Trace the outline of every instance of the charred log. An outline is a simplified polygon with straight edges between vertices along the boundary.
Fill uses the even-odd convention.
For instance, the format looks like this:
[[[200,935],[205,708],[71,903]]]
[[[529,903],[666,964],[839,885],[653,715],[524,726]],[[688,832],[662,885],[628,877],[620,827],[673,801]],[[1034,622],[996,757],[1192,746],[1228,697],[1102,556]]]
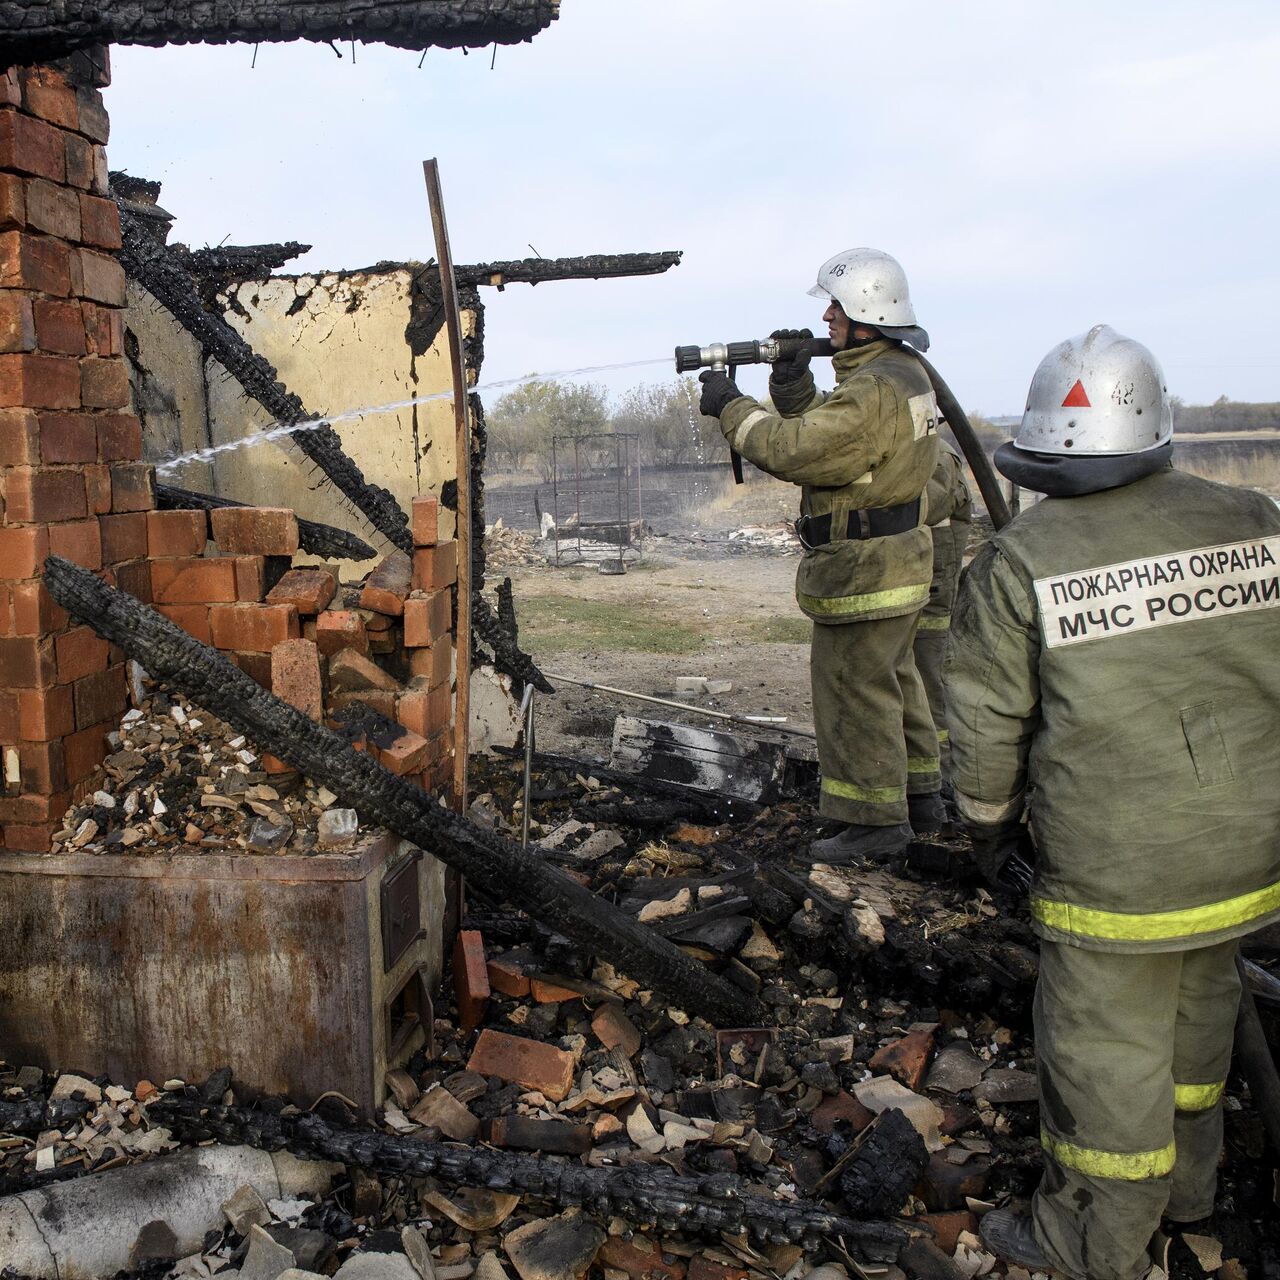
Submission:
[[[0,0],[0,26],[5,32],[5,54],[0,62],[29,64],[59,58],[88,45],[105,43],[149,45],[204,43],[361,40],[418,50],[428,47],[472,47],[528,41],[557,17],[558,0],[345,0],[223,0],[215,5],[196,0],[117,0],[109,5],[92,0]]]
[[[119,255],[126,274],[158,300],[199,343],[205,356],[217,360],[251,397],[282,423],[317,422],[317,416],[308,412],[300,399],[278,381],[275,370],[222,317],[207,310],[180,258],[151,235],[124,203],[120,209],[123,243]],[[307,455],[350,502],[395,546],[410,554],[413,548],[406,516],[388,490],[367,483],[358,465],[346,453],[332,426],[310,426],[292,433],[289,438]]]
[[[109,587],[90,572],[56,556],[45,562],[45,585],[58,603],[141,664],[152,676],[171,685],[281,759],[326,786],[371,825],[379,825],[431,852],[494,900],[513,902],[539,921],[573,941],[586,954],[598,954],[685,1009],[722,1025],[750,1025],[754,1003],[686,954],[530,851],[481,829],[437,803],[429,794],[390,773],[335,733],[269,693],[237,667],[128,594]]]
[[[328,559],[364,560],[376,556],[376,550],[353,533],[332,526],[298,518],[299,546],[303,551]],[[154,487],[157,505],[160,509],[211,510],[247,505],[230,499],[157,483]]]
[[[312,246],[298,242],[287,242],[280,244],[218,247],[192,250],[181,244],[170,246],[182,259],[193,279],[206,309],[218,310],[218,294],[231,286],[254,280],[266,280],[277,269],[297,257],[310,251]]]
[[[622,277],[660,274],[679,264],[683,251],[660,251],[578,256],[551,259],[537,258],[455,266],[455,275],[460,283],[492,286],[501,289],[510,283],[527,283],[533,286],[541,282]]]
[[[192,1099],[153,1104],[150,1113],[191,1141],[213,1139],[230,1144],[247,1144],[266,1150],[287,1150],[300,1158],[333,1161],[386,1175],[435,1178],[449,1187],[468,1186],[534,1197],[565,1207],[580,1206],[601,1216],[620,1215],[632,1222],[651,1223],[704,1236],[747,1231],[759,1242],[784,1241],[815,1248],[823,1237],[843,1236],[877,1259],[893,1259],[906,1242],[908,1233],[889,1222],[855,1219],[802,1200],[784,1200],[755,1193],[746,1180],[728,1172],[705,1176],[680,1176],[658,1166],[640,1164],[600,1168],[475,1145],[454,1145],[330,1124],[313,1115],[271,1115],[236,1107],[202,1107]]]
[[[0,1100],[0,1133],[13,1134],[38,1134],[47,1130],[60,1128],[81,1119],[94,1109],[92,1103],[75,1099],[64,1099],[47,1103],[40,1098],[17,1102]]]

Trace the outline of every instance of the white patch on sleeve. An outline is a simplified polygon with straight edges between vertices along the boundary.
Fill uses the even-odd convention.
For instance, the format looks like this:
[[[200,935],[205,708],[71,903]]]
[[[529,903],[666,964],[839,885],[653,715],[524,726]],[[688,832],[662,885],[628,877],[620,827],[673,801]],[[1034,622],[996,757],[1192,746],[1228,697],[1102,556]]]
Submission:
[[[772,415],[761,408],[755,408],[747,416],[734,430],[733,448],[740,453],[745,453],[745,448],[751,431],[759,422],[769,420]]]
[[[920,440],[931,434],[936,433],[939,414],[935,393],[931,390],[911,397],[906,401],[912,422],[914,440]]]
[[[992,825],[1020,816],[1025,798],[1021,794],[1009,801],[998,804],[983,802],[956,790],[954,794],[957,809],[962,817],[970,821],[987,825]]]
[[[1034,581],[1045,647],[1054,648],[1106,637],[1122,636],[1175,623],[1216,618],[1280,606],[1280,535],[1180,552],[1067,573]]]

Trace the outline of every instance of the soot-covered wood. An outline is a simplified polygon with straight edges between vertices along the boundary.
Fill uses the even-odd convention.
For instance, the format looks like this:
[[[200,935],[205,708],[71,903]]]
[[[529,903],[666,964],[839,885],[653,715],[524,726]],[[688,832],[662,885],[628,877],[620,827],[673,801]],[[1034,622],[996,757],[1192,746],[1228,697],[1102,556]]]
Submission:
[[[57,556],[45,563],[45,584],[57,602],[162,680],[255,741],[258,745],[329,788],[369,824],[382,826],[455,867],[492,900],[510,902],[578,945],[586,955],[598,955],[681,1007],[720,1025],[750,1025],[757,1012],[754,1002],[687,955],[544,860],[536,849],[524,850],[444,808],[422,790],[393,775],[338,735],[269,693],[237,667],[128,594],[113,589],[89,572]]]

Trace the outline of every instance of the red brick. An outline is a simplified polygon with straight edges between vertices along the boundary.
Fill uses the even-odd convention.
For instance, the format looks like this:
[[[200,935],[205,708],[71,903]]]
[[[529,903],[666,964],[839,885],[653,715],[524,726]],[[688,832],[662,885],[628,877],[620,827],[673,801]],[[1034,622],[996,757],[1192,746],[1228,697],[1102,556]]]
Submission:
[[[387,747],[374,746],[374,755],[380,764],[391,772],[402,777],[422,771],[429,746],[425,738],[406,728],[401,735]]]
[[[428,737],[428,752],[423,764],[425,769],[454,754],[455,744],[454,728],[451,724],[448,728]]]
[[[76,300],[38,299],[33,306],[35,327],[39,348],[46,353],[82,355],[86,352],[86,342],[84,320],[81,304]]]
[[[504,957],[500,956],[488,961],[487,966],[488,983],[492,990],[514,998],[522,998],[529,995],[531,991],[530,979],[520,966]]]
[[[102,568],[103,558],[101,532],[98,520],[94,519],[54,524],[49,528],[50,552],[85,568],[96,571]]]
[[[73,688],[76,724],[78,728],[87,728],[109,720],[118,721],[127,704],[127,690],[123,663],[108,667],[105,671],[84,677],[74,683]]]
[[[323,611],[336,592],[337,582],[335,574],[327,569],[313,568],[296,568],[288,571],[267,594],[266,601],[272,604],[293,604],[298,610],[300,615],[317,615]]]
[[[574,1081],[574,1061],[571,1054],[550,1045],[492,1030],[487,1028],[481,1032],[467,1066],[468,1070],[522,1085],[529,1089],[539,1091],[552,1101],[561,1101],[568,1095]]]
[[[423,595],[413,595],[404,604],[404,644],[406,648],[428,648],[450,633],[452,621],[452,593],[446,589]]]
[[[595,1259],[600,1266],[625,1273],[629,1280],[685,1280],[686,1268],[679,1258],[672,1255],[664,1255],[658,1246],[639,1234],[630,1242],[612,1234],[605,1241]]]
[[[14,744],[20,736],[20,714],[19,710],[21,694],[14,691],[0,690],[0,743]]]
[[[330,687],[335,692],[360,692],[372,690],[394,693],[400,692],[399,682],[370,658],[349,647],[340,651],[332,656],[328,670]]]
[[[69,684],[88,675],[95,674],[105,670],[108,664],[110,646],[108,642],[100,637],[89,626],[77,626],[54,639],[59,683]]]
[[[225,655],[264,689],[271,690],[271,661],[269,653],[241,652],[243,653],[229,653]]]
[[[29,228],[69,241],[79,241],[81,229],[80,204],[78,194],[69,188],[41,179],[33,179],[28,182],[26,192],[26,219]]]
[[[433,496],[419,496],[412,499],[411,512],[412,541],[415,547],[431,547],[439,542],[439,500]]]
[[[90,249],[81,249],[71,255],[71,270],[78,274],[76,293],[82,298],[116,307],[126,306],[126,289],[123,269],[115,257]]]
[[[247,555],[234,557],[236,569],[236,581],[237,599],[242,602],[261,602],[264,594],[265,572],[264,557]]]
[[[6,577],[13,579],[33,578],[40,572],[49,549],[48,532],[45,527],[24,529],[12,528],[0,528],[0,564]]]
[[[872,1072],[879,1074],[888,1074],[913,1091],[918,1090],[922,1082],[932,1049],[934,1038],[932,1031],[914,1031],[883,1046],[870,1058],[868,1065]]]
[[[410,673],[416,684],[420,680],[429,688],[435,688],[450,681],[452,670],[453,645],[442,641],[436,644],[431,649],[413,649],[408,651]]]
[[[181,556],[186,557],[202,557],[208,537],[207,511],[199,510],[148,511],[145,515],[147,534],[147,554],[153,558]]]
[[[592,1019],[592,1030],[606,1049],[620,1048],[630,1058],[641,1048],[641,1033],[619,1005],[606,1001],[597,1010]]]
[[[69,614],[55,602],[42,581],[35,581],[15,583],[11,590],[14,634],[29,636],[45,636],[62,630],[69,624]]]
[[[7,70],[0,73],[0,106],[22,106],[22,94],[17,67],[11,67]]]
[[[148,554],[147,525],[147,512],[99,516],[102,539],[103,561],[108,565],[144,557]]]
[[[457,935],[453,949],[453,974],[460,1029],[465,1035],[481,1023],[491,994],[484,952],[483,935],[477,930],[461,930]]]
[[[67,246],[57,239],[12,230],[0,233],[0,288],[20,288],[66,297],[71,291],[70,251]]]
[[[455,542],[451,541],[434,547],[415,550],[413,560],[413,589],[430,592],[439,590],[454,584],[457,576],[457,547]]]
[[[104,357],[120,356],[123,352],[123,311],[88,302],[81,302],[82,321],[86,337],[86,349],[89,354]]]
[[[438,796],[455,794],[454,760],[443,759],[422,773],[422,786],[428,793]]]
[[[336,712],[356,703],[371,708],[389,719],[394,719],[396,696],[393,692],[381,690],[340,691],[331,695],[327,704],[330,711]]]
[[[30,352],[36,348],[36,332],[32,300],[30,296],[15,289],[7,289],[0,293],[0,353]]]
[[[38,636],[22,636],[10,638],[0,638],[0,685],[9,689],[32,688],[44,688],[54,683],[55,672],[52,645]]]
[[[24,689],[18,693],[18,732],[29,742],[50,742],[56,738],[76,732],[76,711],[72,699],[72,685],[53,685],[47,689]]]
[[[130,389],[127,366],[122,358],[103,358],[88,356],[80,361],[81,389],[81,403],[88,408],[117,409],[127,407],[130,402]]]
[[[64,741],[59,740],[21,744],[18,749],[20,769],[20,785],[23,791],[51,795],[65,790],[69,784],[69,776],[66,769]]]
[[[64,136],[65,154],[65,181],[70,187],[86,191],[93,187],[95,179],[95,149],[92,143],[81,137],[69,134]]]
[[[52,822],[62,817],[73,800],[73,791],[66,789],[50,794],[32,792],[9,797],[0,801],[0,824],[7,825],[11,823],[23,824]]]
[[[113,720],[84,729],[64,739],[66,774],[68,782],[73,785],[93,775],[101,765],[107,753],[105,737],[118,726],[118,715]]]
[[[60,822],[32,824],[4,823],[0,829],[6,850],[18,852],[44,853],[50,850],[53,834],[62,828]]]
[[[217,604],[210,609],[210,622],[214,645],[219,648],[241,651],[268,653],[282,641],[300,638],[297,610],[290,606],[242,604],[238,605]]]
[[[102,95],[97,88],[87,85],[80,85],[77,91],[79,110],[79,132],[95,142],[103,145],[108,141],[110,124],[109,117],[104,104]]]
[[[729,1266],[709,1259],[702,1255],[697,1255],[690,1259],[687,1274],[687,1280],[750,1280],[750,1272],[742,1268]]]
[[[84,478],[78,467],[57,468],[15,468],[9,475],[6,490],[6,519],[15,523],[43,523],[83,518],[87,513]]]
[[[925,1214],[908,1220],[923,1225],[932,1230],[936,1247],[949,1256],[954,1255],[958,1242],[959,1235],[964,1232],[977,1233],[977,1218],[973,1213],[965,1210]]]
[[[431,738],[447,729],[452,721],[452,700],[450,687],[445,683],[432,690],[411,689],[401,694],[398,700],[396,717],[398,722],[425,738]]]
[[[40,460],[39,420],[35,412],[26,408],[0,408],[0,466],[37,465]]]
[[[80,407],[80,377],[78,363],[74,358],[35,354],[0,354],[0,405],[60,409]]]
[[[208,558],[190,556],[171,559],[152,559],[151,564],[152,597],[157,604],[200,603],[204,604],[233,603],[237,601],[236,573],[235,561],[227,558]]]
[[[385,557],[369,576],[361,593],[360,602],[362,607],[390,617],[399,617],[403,612],[405,600],[409,594],[412,575],[412,565],[407,555],[397,550]]]
[[[105,197],[111,195],[109,169],[107,164],[105,148],[101,146],[94,146],[92,150],[93,166],[93,179],[89,189],[94,194]]]
[[[26,222],[24,180],[15,174],[0,173],[0,230],[25,227]]]
[[[274,694],[318,722],[323,719],[323,702],[319,656],[315,645],[306,639],[292,639],[276,644],[271,651],[271,689]]]
[[[226,507],[216,509],[210,513],[213,539],[222,552],[235,554],[292,556],[298,549],[298,529],[296,516],[290,508],[248,507]]]
[[[316,619],[316,644],[321,655],[331,656],[348,648],[367,655],[369,648],[368,637],[360,614],[345,609],[321,612]]]
[[[58,129],[43,121],[11,111],[2,111],[0,115],[0,169],[43,177],[58,182],[63,181],[65,174],[65,153],[63,136]]]
[[[38,422],[41,456],[45,464],[78,463],[93,463],[97,457],[97,428],[92,416],[70,411],[48,411],[38,414]]]
[[[111,512],[113,496],[111,470],[107,464],[93,463],[85,465],[84,473],[88,510],[92,514],[100,516]]]
[[[213,644],[209,620],[209,606],[196,604],[162,605],[155,606],[158,612],[200,642],[207,645]]]
[[[859,1132],[872,1122],[874,1114],[854,1097],[843,1090],[833,1096],[825,1097],[811,1113],[810,1122],[820,1134],[830,1134],[838,1121],[848,1121],[853,1132]]]
[[[25,67],[20,73],[26,110],[31,114],[67,130],[76,131],[79,127],[79,110],[76,90],[68,82],[61,72],[49,66]]]
[[[112,510],[116,512],[148,510],[154,508],[153,483],[153,466],[141,463],[122,463],[110,467],[112,494]]]
[[[127,564],[120,564],[112,571],[117,589],[132,595],[137,599],[147,604],[152,603],[152,594],[150,578],[150,564],[146,559]]]
[[[531,995],[535,1002],[543,1004],[561,1003],[581,999],[581,992],[560,985],[549,980],[533,977],[531,981]]]
[[[81,238],[84,243],[109,249],[118,249],[121,245],[121,230],[118,209],[114,201],[82,193],[79,197],[80,208]]]
[[[132,414],[112,414],[97,416],[99,458],[104,462],[137,461],[141,456],[141,428],[139,420]]]

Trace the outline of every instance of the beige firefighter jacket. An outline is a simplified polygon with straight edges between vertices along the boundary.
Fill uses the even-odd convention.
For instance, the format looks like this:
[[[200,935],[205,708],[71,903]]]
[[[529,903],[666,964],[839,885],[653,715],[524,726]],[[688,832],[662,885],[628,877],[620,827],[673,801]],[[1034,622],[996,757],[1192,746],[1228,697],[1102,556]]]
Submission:
[[[920,631],[946,631],[949,627],[960,572],[972,522],[972,502],[962,461],[957,451],[946,441],[940,438],[937,464],[927,486],[927,521],[933,541],[933,573],[928,602],[923,610],[919,625]]]
[[[911,352],[895,342],[880,340],[833,356],[837,385],[829,394],[816,391],[811,373],[794,384],[773,388],[773,401],[762,404],[747,395],[731,402],[720,417],[721,428],[731,446],[755,465],[778,478],[802,486],[801,513],[809,516],[833,515],[833,527],[842,532],[849,511],[896,506],[920,498],[936,463],[938,405],[926,372]],[[796,595],[802,611],[819,623],[842,623],[898,616],[919,610],[928,597],[932,566],[932,538],[924,522],[923,501],[920,525],[903,533],[860,540],[839,537],[805,552],[797,574]]]
[[[1008,524],[975,558],[958,595],[945,669],[954,784],[961,813],[972,822],[1016,821],[1027,795],[1038,857],[1031,909],[1042,936],[1098,950],[1177,950],[1237,937],[1280,915],[1280,511],[1259,493],[1211,483],[1169,468],[1121,488],[1068,499],[1046,499]]]

